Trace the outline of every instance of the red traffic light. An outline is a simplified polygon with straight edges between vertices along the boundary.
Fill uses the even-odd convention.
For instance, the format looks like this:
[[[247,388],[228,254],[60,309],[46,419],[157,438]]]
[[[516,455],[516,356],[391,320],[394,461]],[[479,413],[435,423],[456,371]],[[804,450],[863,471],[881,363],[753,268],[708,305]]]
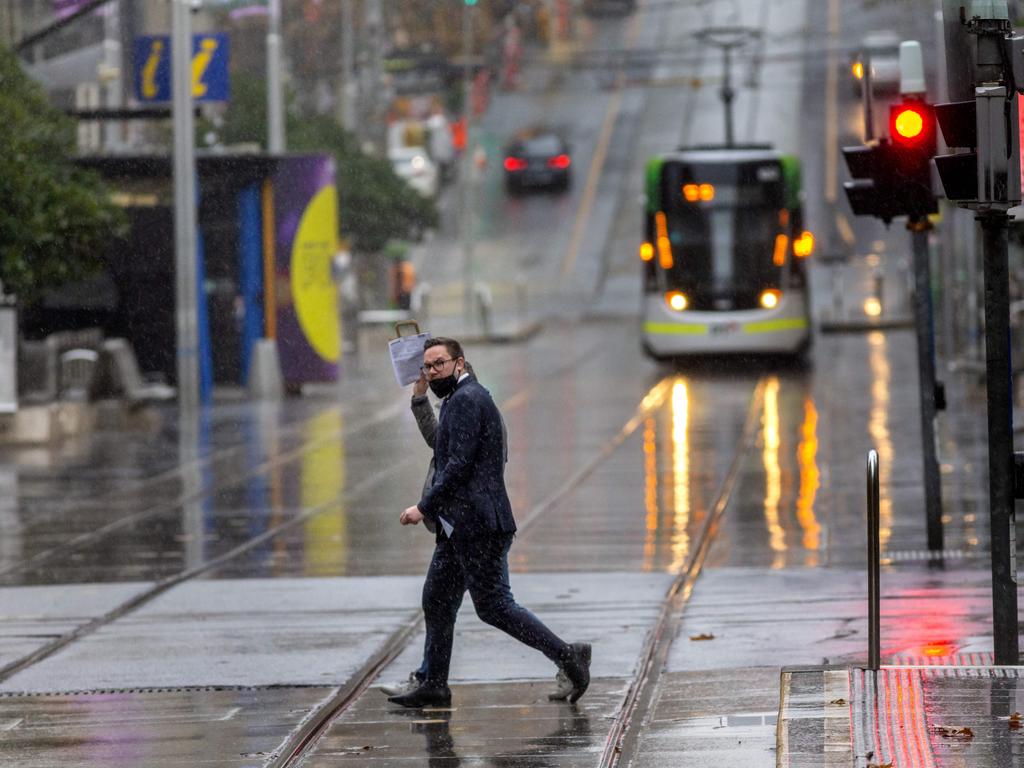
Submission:
[[[894,119],[894,138],[899,137],[903,139],[912,139],[920,136],[924,128],[924,119],[920,111],[913,108],[908,107],[899,110]]]
[[[929,104],[922,102],[905,102],[891,106],[889,123],[890,133],[890,138],[894,144],[907,147],[930,146],[934,141],[935,132],[934,123],[934,108]]]

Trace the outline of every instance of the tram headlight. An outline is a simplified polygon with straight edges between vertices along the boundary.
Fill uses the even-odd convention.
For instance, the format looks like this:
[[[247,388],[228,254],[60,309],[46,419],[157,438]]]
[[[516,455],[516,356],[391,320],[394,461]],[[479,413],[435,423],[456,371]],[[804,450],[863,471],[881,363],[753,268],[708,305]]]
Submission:
[[[762,292],[759,297],[760,306],[766,309],[773,309],[778,306],[781,299],[781,292],[776,289],[769,289]]]
[[[687,297],[681,291],[670,291],[665,294],[666,302],[670,308],[676,311],[682,311],[686,309],[689,303]]]

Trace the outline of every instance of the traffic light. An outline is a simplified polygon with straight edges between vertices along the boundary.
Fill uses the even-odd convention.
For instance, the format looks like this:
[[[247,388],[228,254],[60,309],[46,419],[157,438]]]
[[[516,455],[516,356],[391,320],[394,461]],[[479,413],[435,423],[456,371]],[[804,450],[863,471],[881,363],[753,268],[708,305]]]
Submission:
[[[905,213],[912,218],[920,218],[937,211],[937,204],[931,188],[931,161],[936,152],[935,110],[933,106],[923,101],[907,99],[890,107],[889,134],[891,142],[892,180],[895,195],[901,200]]]
[[[977,86],[974,100],[937,105],[936,112],[938,123],[948,146],[967,150],[936,158],[936,164],[947,197],[961,206],[978,210],[1006,210],[1021,202],[1020,153],[1017,97],[1004,86]]]
[[[868,145],[842,148],[843,156],[854,180],[843,184],[849,203],[854,214],[860,216],[872,216],[889,223],[895,217],[905,213],[895,196],[892,178],[891,146],[887,140],[881,140]]]
[[[863,146],[843,148],[843,155],[854,181],[844,183],[844,188],[854,214],[873,216],[889,224],[895,217],[904,216],[919,219],[937,211],[937,203],[932,193],[930,164],[936,150],[935,108],[923,101],[908,99],[891,106],[889,120],[889,139],[882,139]]]
[[[976,104],[973,100],[936,105],[936,116],[946,144],[951,148],[962,147],[970,150],[946,155],[936,156],[935,163],[947,198],[953,201],[961,202],[976,201],[978,197]]]

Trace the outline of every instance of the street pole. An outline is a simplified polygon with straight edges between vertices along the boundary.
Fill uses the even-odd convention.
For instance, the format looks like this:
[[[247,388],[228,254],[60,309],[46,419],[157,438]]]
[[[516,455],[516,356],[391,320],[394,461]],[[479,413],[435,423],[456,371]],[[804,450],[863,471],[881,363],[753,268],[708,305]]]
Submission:
[[[341,0],[342,24],[342,68],[341,87],[339,91],[339,99],[341,123],[346,130],[352,132],[356,129],[355,110],[355,98],[356,84],[354,78],[354,50],[355,42],[354,27],[353,0]]]
[[[276,155],[285,151],[285,132],[281,75],[281,41],[280,32],[281,10],[280,0],[268,0],[268,29],[266,38],[268,126],[268,151]]]
[[[172,0],[172,65],[174,165],[177,361],[179,406],[183,414],[194,413],[199,403],[198,350],[198,297],[196,251],[197,230],[196,213],[196,173],[192,97],[192,75],[191,0]]]
[[[731,83],[731,46],[723,46],[724,62],[724,76],[720,94],[725,108],[725,123],[726,145],[732,148],[735,144],[732,106],[735,94],[734,90]]]
[[[917,218],[907,222],[911,233],[915,281],[914,301],[920,398],[920,408],[923,470],[925,483],[926,519],[928,550],[939,553],[943,548],[942,505],[941,482],[938,460],[935,425],[937,412],[936,396],[937,392],[930,266],[928,243],[928,233],[931,228],[927,218]]]
[[[122,105],[122,52],[120,23],[123,3],[119,0],[114,0],[104,9],[104,39],[102,44],[103,62],[100,68],[100,79],[104,84],[106,92],[105,99],[105,106],[110,109],[119,109]],[[123,136],[122,124],[117,121],[108,121],[105,126],[104,147],[107,152],[120,150]]]
[[[756,29],[735,26],[733,27],[711,27],[700,30],[695,33],[696,37],[707,44],[720,48],[723,52],[723,83],[719,92],[725,111],[725,143],[727,147],[735,146],[734,125],[732,107],[735,96],[735,92],[731,80],[732,50],[744,46],[748,40],[760,37],[760,31]]]
[[[472,27],[471,6],[464,2],[463,7],[463,49],[464,57],[463,80],[463,120],[465,132],[465,143],[460,174],[460,183],[462,195],[462,215],[461,228],[464,263],[464,324],[467,332],[473,324],[473,287],[474,261],[473,224],[473,203],[471,191],[471,179],[473,172],[473,141],[471,99],[472,85],[472,46],[473,42]]]
[[[984,286],[985,294],[985,330],[989,451],[991,550],[993,589],[993,624],[995,663],[999,665],[1015,665],[1019,663],[1015,538],[1015,510],[1010,343],[1007,215],[1000,211],[988,211],[978,214],[983,236]]]

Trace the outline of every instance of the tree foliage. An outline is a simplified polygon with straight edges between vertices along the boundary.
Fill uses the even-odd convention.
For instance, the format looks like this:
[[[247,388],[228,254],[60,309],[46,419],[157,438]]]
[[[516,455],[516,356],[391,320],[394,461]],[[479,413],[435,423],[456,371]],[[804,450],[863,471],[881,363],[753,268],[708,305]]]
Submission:
[[[437,226],[438,216],[435,204],[419,195],[393,172],[389,161],[363,153],[356,137],[342,128],[332,117],[324,115],[298,116],[289,108],[286,120],[287,147],[290,152],[326,152],[335,156],[339,205],[339,228],[342,235],[350,240],[354,250],[364,253],[378,253],[389,239],[418,239],[424,230]],[[266,89],[262,79],[235,72],[232,77],[232,99],[216,131],[222,143],[256,142],[264,147],[266,134]],[[205,122],[198,130],[203,135],[214,126]]]
[[[41,88],[26,76],[14,54],[0,46],[0,123],[3,127],[0,142],[0,281],[5,292],[17,294],[23,303],[31,303],[47,289],[81,279],[102,267],[101,258],[111,238],[120,235],[125,222],[121,211],[110,200],[109,192],[95,175],[76,167],[73,162],[75,123],[49,105]]]

